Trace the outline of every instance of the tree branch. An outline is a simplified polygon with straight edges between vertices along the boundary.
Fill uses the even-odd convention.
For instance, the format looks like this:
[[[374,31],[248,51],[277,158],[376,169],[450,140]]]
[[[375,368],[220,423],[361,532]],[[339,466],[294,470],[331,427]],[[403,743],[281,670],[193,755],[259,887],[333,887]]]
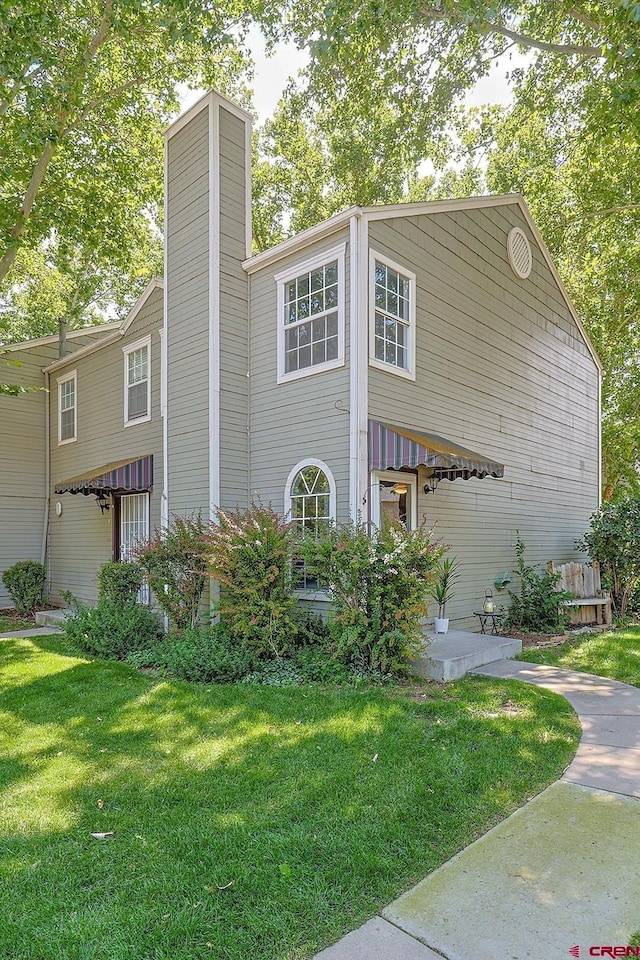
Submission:
[[[15,221],[9,235],[11,240],[0,261],[0,283],[3,281],[14,262],[29,218],[39,191],[50,163],[56,151],[59,140],[47,139],[32,174]],[[113,0],[106,0],[100,22],[88,46],[83,59],[83,80],[88,68],[108,36],[111,25]],[[64,134],[66,125],[71,115],[71,110],[58,114],[56,129],[59,138]]]
[[[538,39],[511,29],[505,25],[488,20],[476,22],[477,29],[486,34],[498,34],[520,45],[566,56],[576,55],[587,58],[598,59],[604,59],[601,46],[555,43]],[[449,11],[443,11],[423,4],[422,11],[425,19],[443,21],[452,19],[467,25],[462,16]]]
[[[589,219],[599,217],[606,217],[614,214],[630,212],[640,211],[640,203],[632,203],[615,206],[601,210],[592,211],[581,215],[578,219]]]

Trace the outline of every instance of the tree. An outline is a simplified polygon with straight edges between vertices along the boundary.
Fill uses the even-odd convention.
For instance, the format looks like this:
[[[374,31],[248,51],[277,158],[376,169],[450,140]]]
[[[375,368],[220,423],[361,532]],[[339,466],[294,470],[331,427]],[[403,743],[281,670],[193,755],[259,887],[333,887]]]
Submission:
[[[3,339],[24,335],[24,317],[35,312],[38,333],[44,325],[49,333],[56,316],[78,323],[110,302],[121,309],[134,299],[157,266],[161,246],[163,130],[178,108],[178,83],[214,85],[244,97],[241,81],[246,64],[235,35],[246,12],[240,0],[218,0],[214,3],[192,0],[140,0],[135,4],[125,0],[32,0],[27,8],[18,4],[0,4],[0,97],[2,176],[0,187],[0,301]],[[47,304],[41,296],[42,280],[55,294]]]

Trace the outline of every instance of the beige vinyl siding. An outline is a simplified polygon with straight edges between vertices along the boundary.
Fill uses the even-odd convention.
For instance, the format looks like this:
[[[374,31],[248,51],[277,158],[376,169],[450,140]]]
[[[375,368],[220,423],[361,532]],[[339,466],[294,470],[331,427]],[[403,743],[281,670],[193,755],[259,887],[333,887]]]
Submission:
[[[62,602],[62,591],[69,591],[81,601],[94,602],[97,596],[96,577],[101,564],[112,559],[113,509],[102,514],[93,496],[53,493],[55,485],[71,477],[93,472],[110,463],[128,459],[133,460],[151,454],[154,458],[154,481],[150,499],[150,530],[160,524],[160,505],[162,489],[162,423],[160,405],[161,377],[161,332],[163,323],[163,289],[156,288],[138,314],[123,338],[75,361],[71,356],[69,362],[52,375],[51,406],[51,505],[49,527],[49,566],[53,602]],[[151,420],[124,426],[124,349],[147,335],[151,335]],[[77,370],[77,442],[59,446],[57,434],[57,392],[54,388],[56,378],[73,370]],[[63,514],[58,517],[55,510],[56,501],[62,504]]]
[[[221,107],[219,127],[220,141],[220,417],[220,505],[227,508],[247,505],[248,491],[248,281],[241,265],[246,255],[246,221],[245,122]]]
[[[46,395],[43,389],[45,381],[41,368],[57,357],[57,342],[28,349],[14,350],[7,356],[10,361],[17,361],[20,365],[2,366],[2,379],[11,383],[40,389],[13,397],[0,396],[0,608],[12,606],[12,601],[1,580],[2,572],[20,560],[41,560],[46,496],[45,483],[45,417]]]
[[[273,276],[348,241],[348,231],[344,230],[320,242],[310,245],[251,276],[250,409],[251,492],[281,511],[284,507],[284,490],[289,473],[296,464],[308,458],[316,458],[325,462],[334,475],[337,489],[337,514],[341,521],[349,518],[349,284],[350,278],[349,247],[347,242],[345,269],[345,366],[277,385],[277,285]]]
[[[439,434],[505,464],[505,479],[442,481],[435,494],[419,495],[419,512],[462,562],[462,579],[449,612],[457,627],[473,627],[472,611],[480,609],[484,593],[499,573],[515,568],[515,530],[519,530],[527,546],[527,560],[535,562],[576,557],[575,540],[587,529],[589,518],[598,503],[598,370],[519,208],[516,204],[375,222],[370,224],[370,246],[417,273],[417,363],[415,384],[370,367],[369,371],[369,416]],[[534,267],[528,280],[519,280],[510,269],[506,251],[506,237],[512,226],[521,226],[531,241]],[[426,481],[425,471],[419,471],[419,491]]]
[[[168,269],[166,278],[168,307],[167,336],[168,369],[167,375],[168,459],[168,492],[170,513],[183,514],[199,509],[208,514],[209,459],[209,108],[204,108],[167,141],[167,217],[166,236]]]

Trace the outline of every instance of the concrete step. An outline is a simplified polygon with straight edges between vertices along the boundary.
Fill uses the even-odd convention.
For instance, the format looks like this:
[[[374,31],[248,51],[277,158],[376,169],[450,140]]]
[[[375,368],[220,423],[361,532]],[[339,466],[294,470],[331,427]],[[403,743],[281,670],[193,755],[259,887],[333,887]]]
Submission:
[[[413,664],[419,675],[435,680],[448,681],[459,679],[472,669],[497,661],[514,657],[522,652],[522,641],[513,638],[460,631],[451,631],[446,634],[427,635],[425,654]]]
[[[49,610],[39,611],[35,613],[35,621],[38,626],[56,626],[60,627],[71,613],[70,609],[53,609]]]

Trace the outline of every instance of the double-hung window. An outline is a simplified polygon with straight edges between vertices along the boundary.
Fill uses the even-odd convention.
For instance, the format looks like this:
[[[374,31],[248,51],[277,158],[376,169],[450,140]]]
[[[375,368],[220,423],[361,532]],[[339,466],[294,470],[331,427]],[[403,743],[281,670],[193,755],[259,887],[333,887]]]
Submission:
[[[415,275],[379,254],[372,253],[370,267],[371,274],[370,287],[371,314],[370,325],[370,364],[409,379],[415,379]]]
[[[124,399],[124,426],[144,422],[151,420],[151,337],[149,336],[123,348],[124,356],[124,380],[125,384]]]
[[[58,379],[58,443],[63,444],[77,441],[77,370],[70,373]]]
[[[344,365],[344,265],[345,247],[342,245],[276,276],[278,288],[278,383],[285,382]]]

